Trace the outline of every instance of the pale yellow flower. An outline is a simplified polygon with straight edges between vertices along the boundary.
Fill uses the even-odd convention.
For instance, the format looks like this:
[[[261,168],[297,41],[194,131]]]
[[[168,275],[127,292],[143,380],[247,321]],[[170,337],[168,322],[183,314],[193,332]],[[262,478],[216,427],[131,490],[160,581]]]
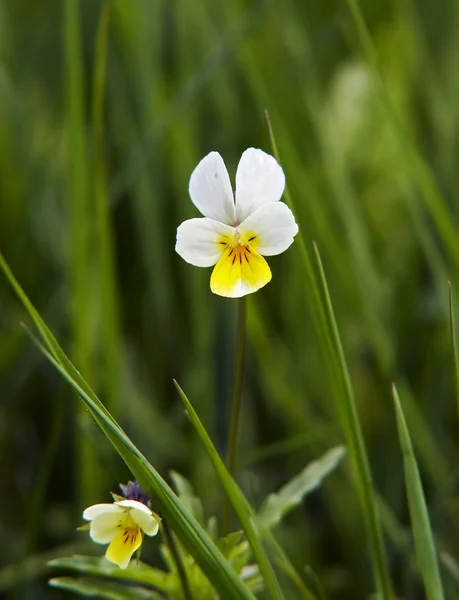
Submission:
[[[83,514],[83,519],[90,522],[90,536],[93,541],[102,544],[109,544],[105,555],[108,560],[116,564],[123,570],[127,567],[134,552],[140,548],[143,540],[143,534],[153,536],[158,533],[160,519],[144,504],[135,500],[126,499],[112,503],[96,504],[86,509]]]
[[[190,178],[189,191],[192,201],[205,217],[186,220],[177,229],[176,251],[186,262],[201,267],[214,266],[210,284],[213,292],[221,296],[240,297],[258,290],[271,280],[271,271],[264,257],[283,253],[291,245],[298,230],[293,214],[286,204],[280,201],[285,188],[285,177],[282,169],[275,158],[258,149],[249,148],[242,155],[237,169],[235,196],[233,194],[229,176],[222,158],[218,152],[210,152],[197,166]]]

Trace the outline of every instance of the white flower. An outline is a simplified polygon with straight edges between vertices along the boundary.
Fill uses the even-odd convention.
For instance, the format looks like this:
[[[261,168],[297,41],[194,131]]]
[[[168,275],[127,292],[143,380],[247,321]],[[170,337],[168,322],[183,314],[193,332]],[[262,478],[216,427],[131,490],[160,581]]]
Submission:
[[[298,230],[293,214],[286,204],[280,201],[285,185],[285,177],[282,169],[274,158],[258,149],[249,148],[242,155],[236,172],[236,189],[234,198],[229,176],[222,158],[218,152],[210,152],[197,166],[190,178],[189,193],[194,204],[205,217],[186,220],[177,229],[176,251],[188,263],[201,267],[215,266],[211,278],[211,290],[218,295],[230,297],[240,297],[258,290],[271,280],[271,271],[263,256],[277,255],[283,252],[291,245]]]
[[[106,553],[106,558],[123,569],[127,567],[134,552],[141,546],[143,539],[143,533],[151,537],[158,533],[160,519],[143,503],[133,500],[123,500],[108,504],[96,504],[86,509],[83,514],[83,519],[90,521],[90,536],[93,541],[102,544],[109,544]]]

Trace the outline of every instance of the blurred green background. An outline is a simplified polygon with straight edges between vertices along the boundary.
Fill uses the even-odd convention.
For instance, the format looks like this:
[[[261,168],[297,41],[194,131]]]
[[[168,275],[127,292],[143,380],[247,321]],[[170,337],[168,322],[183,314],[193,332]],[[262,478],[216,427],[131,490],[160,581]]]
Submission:
[[[171,468],[191,478],[210,515],[222,512],[222,494],[211,467],[187,421],[171,380],[174,376],[182,384],[220,450],[225,446],[234,363],[235,303],[210,294],[210,271],[185,264],[174,252],[176,226],[197,213],[186,192],[190,173],[202,157],[213,149],[221,153],[233,178],[241,152],[250,145],[271,151],[262,111],[269,111],[300,227],[309,249],[314,239],[321,249],[356,394],[376,487],[380,493],[388,552],[398,595],[407,599],[424,598],[415,568],[390,385],[397,380],[420,465],[434,528],[441,551],[458,556],[458,436],[448,317],[448,279],[459,289],[458,185],[459,83],[459,3],[455,0],[382,0],[361,2],[377,54],[368,55],[348,4],[339,1],[147,0],[3,0],[0,4],[0,248],[27,293],[83,373],[138,446],[165,477]],[[0,285],[0,594],[15,600],[68,597],[47,587],[46,559],[74,552],[103,552],[76,530],[86,505],[103,501],[131,476],[60,377],[35,348],[20,324],[29,321],[3,277]],[[296,246],[270,261],[274,280],[249,301],[249,337],[238,480],[255,506],[312,460],[343,440],[329,383],[330,376],[310,314],[310,298]],[[278,529],[278,537],[296,566],[312,565],[332,598],[365,599],[373,590],[370,560],[357,496],[347,462]],[[98,26],[104,7],[110,5],[105,98],[98,97],[102,43],[96,50]],[[159,561],[153,541],[145,547],[143,559]],[[444,582],[450,598],[458,591],[447,570]]]

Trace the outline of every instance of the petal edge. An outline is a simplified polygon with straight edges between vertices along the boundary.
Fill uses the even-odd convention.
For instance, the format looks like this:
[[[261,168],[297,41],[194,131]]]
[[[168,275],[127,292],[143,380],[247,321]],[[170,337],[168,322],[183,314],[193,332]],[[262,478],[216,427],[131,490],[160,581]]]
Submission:
[[[282,168],[277,162],[275,158],[259,149],[249,148],[242,155],[236,173],[236,216],[239,224],[241,223],[261,206],[265,204],[279,201],[284,191],[285,185],[285,176]]]
[[[298,233],[299,229],[292,212],[288,206],[282,202],[272,203],[262,206],[252,214],[239,226],[239,230],[243,236],[252,239],[251,243],[255,248],[257,252],[264,256],[270,256],[279,254],[283,252],[293,243],[295,235]]]
[[[194,170],[190,178],[189,185],[189,194],[193,202],[203,216],[230,225],[235,224],[235,210],[234,199],[230,180],[227,169],[221,156],[218,152],[212,151],[202,159]]]

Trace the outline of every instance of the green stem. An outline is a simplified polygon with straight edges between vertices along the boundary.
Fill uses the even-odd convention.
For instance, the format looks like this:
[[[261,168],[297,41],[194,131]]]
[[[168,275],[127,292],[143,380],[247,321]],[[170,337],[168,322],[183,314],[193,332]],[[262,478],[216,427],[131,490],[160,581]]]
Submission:
[[[238,313],[237,318],[237,326],[236,359],[233,391],[227,449],[227,457],[226,461],[228,470],[232,477],[235,475],[240,417],[242,398],[243,377],[245,357],[246,337],[246,324],[247,302],[245,297],[238,299],[237,306]],[[229,533],[232,512],[230,503],[227,503],[225,510],[223,522],[223,530],[224,534]]]
[[[453,307],[453,299],[451,283],[448,281],[449,293],[449,302],[450,324],[450,329],[452,345],[453,365],[455,380],[456,404],[457,404],[458,416],[459,414],[459,374],[458,353],[456,337],[455,330],[455,321]]]
[[[163,518],[161,523],[165,541],[170,551],[176,566],[179,578],[180,579],[184,597],[185,600],[193,600],[192,593],[189,584],[185,568],[181,557],[178,548],[176,541],[173,536],[172,532],[166,520]]]

